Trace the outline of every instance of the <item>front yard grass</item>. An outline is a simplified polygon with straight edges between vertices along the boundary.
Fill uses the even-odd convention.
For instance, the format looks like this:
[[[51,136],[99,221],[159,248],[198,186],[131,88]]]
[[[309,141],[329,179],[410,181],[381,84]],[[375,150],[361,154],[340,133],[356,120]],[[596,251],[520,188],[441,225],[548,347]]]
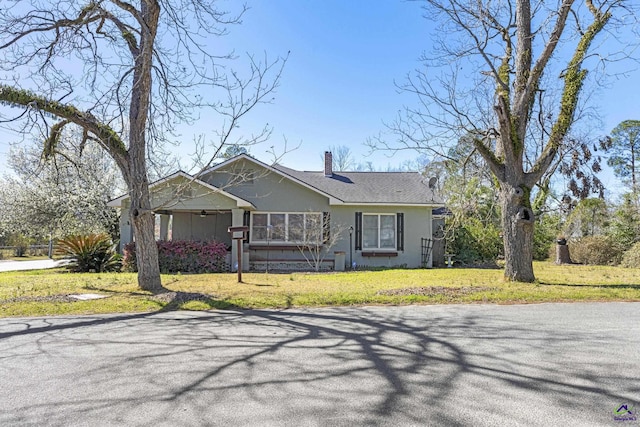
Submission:
[[[640,301],[640,269],[592,266],[557,266],[551,263],[541,262],[534,265],[538,283],[510,283],[502,281],[502,270],[480,269],[457,269],[360,271],[337,273],[290,273],[286,274],[262,273],[243,273],[243,283],[237,283],[237,274],[163,275],[163,284],[176,294],[160,297],[138,290],[135,274],[126,273],[72,274],[61,269],[0,273],[0,317],[161,311],[171,309],[201,310],[215,308],[275,308],[377,304],[495,303],[501,304],[584,301]],[[104,294],[107,298],[85,301],[74,301],[69,294]]]

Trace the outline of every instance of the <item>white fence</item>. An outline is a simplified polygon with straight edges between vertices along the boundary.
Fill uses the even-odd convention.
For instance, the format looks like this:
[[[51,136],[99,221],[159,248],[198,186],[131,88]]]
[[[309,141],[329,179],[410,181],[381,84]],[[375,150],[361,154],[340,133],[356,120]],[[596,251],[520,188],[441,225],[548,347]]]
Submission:
[[[17,256],[19,256],[20,251],[24,250],[24,255],[35,256],[45,256],[52,257],[53,253],[55,249],[52,245],[48,245],[31,245],[22,247],[16,246],[0,246],[0,259]]]

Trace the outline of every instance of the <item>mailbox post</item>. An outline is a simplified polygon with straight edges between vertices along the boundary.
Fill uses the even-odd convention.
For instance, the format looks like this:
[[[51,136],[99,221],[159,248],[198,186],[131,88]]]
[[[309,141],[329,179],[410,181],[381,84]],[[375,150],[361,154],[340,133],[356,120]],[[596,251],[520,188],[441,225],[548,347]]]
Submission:
[[[237,270],[238,276],[238,283],[242,283],[242,257],[243,259],[242,241],[246,238],[246,234],[250,228],[247,226],[232,226],[227,229],[231,236],[231,238],[237,242],[237,262],[238,266]]]

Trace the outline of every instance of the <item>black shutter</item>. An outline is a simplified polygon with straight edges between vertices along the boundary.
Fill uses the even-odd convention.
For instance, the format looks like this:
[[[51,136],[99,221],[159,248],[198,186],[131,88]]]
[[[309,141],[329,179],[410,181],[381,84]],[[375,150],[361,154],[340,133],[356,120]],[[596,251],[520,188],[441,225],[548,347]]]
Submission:
[[[355,250],[362,250],[362,212],[356,212],[355,215]]]
[[[250,226],[250,211],[244,211],[243,216],[243,226],[251,227]],[[244,241],[246,243],[250,242],[249,241],[249,236],[250,230],[246,232],[246,237]]]
[[[397,231],[396,229],[397,237],[397,250],[400,251],[404,251],[404,214],[402,213],[397,213]]]

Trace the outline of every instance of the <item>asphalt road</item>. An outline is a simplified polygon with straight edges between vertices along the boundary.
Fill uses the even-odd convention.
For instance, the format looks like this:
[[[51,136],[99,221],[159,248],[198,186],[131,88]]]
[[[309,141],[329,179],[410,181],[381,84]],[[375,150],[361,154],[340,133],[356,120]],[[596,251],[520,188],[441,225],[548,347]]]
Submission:
[[[403,425],[490,426],[621,426],[640,425],[638,421],[614,421],[614,411],[622,405],[640,404],[640,303],[597,303],[500,306],[480,305],[341,308],[278,311],[176,312],[149,314],[49,318],[13,318],[0,320],[0,426],[71,426],[198,426],[205,425],[306,426]]]

